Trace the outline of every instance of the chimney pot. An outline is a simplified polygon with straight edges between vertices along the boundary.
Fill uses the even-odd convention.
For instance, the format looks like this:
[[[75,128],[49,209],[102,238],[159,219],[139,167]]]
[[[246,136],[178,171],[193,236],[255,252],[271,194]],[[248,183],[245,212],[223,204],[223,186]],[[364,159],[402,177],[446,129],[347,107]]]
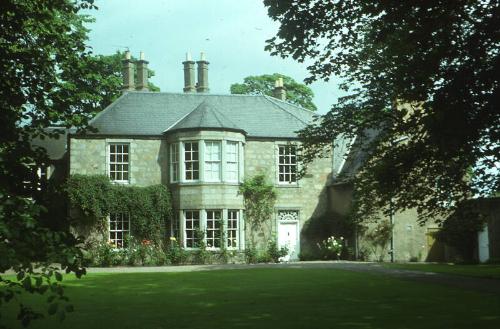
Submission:
[[[140,54],[139,59],[136,64],[137,66],[137,78],[138,82],[136,88],[139,91],[148,91],[148,69],[147,67],[148,61],[145,60],[144,52],[141,51]]]
[[[135,90],[134,75],[134,64],[131,59],[130,52],[126,50],[125,55],[125,59],[122,60],[122,74],[123,82],[122,91],[131,91]]]
[[[194,69],[195,62],[192,60],[190,52],[186,52],[186,59],[183,63],[184,69],[184,86],[183,91],[186,93],[196,92],[195,81],[195,67]]]
[[[278,78],[275,82],[275,87],[273,91],[273,96],[278,99],[284,101],[286,100],[286,91],[284,87],[283,80],[282,78]]]
[[[199,93],[207,93],[209,92],[208,81],[208,66],[209,62],[206,60],[204,52],[200,52],[200,59],[201,60],[197,61],[198,67],[197,66],[198,72],[198,79],[196,87],[196,91]]]

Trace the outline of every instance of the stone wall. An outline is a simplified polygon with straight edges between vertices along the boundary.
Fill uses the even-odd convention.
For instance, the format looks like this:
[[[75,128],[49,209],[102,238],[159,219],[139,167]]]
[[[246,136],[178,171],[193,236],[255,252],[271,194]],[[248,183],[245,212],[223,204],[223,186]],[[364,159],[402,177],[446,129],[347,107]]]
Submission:
[[[411,209],[401,212],[396,212],[393,216],[393,246],[394,260],[403,262],[412,261],[444,261],[446,258],[446,250],[445,246],[437,241],[433,235],[439,228],[437,223],[430,221],[422,225],[417,220],[417,213],[415,209]],[[362,222],[362,227],[355,232],[352,236],[347,237],[350,245],[356,252],[359,259],[374,261],[390,261],[391,257],[390,234],[387,238],[385,244],[378,244],[374,242],[372,237],[380,236],[379,232],[385,228],[390,226],[390,218],[381,213],[378,220],[373,222]],[[346,216],[350,208],[352,197],[352,187],[348,184],[340,184],[329,187],[329,203],[332,216]],[[335,226],[331,229],[335,232]]]
[[[130,146],[130,184],[141,186],[145,186],[163,183],[167,183],[167,163],[166,142],[159,139],[150,139],[146,138],[142,139],[114,138],[72,138],[70,144],[70,174],[97,175],[95,174],[107,175],[109,170],[107,161],[108,153],[107,145],[110,143],[128,143]]]
[[[184,182],[171,184],[169,181],[167,140],[148,138],[78,138],[72,137],[70,145],[70,174],[82,174],[91,175],[98,174],[107,175],[109,169],[107,144],[112,143],[128,143],[130,147],[130,184],[144,186],[162,183],[168,184],[173,196],[173,205],[175,209],[244,209],[243,199],[239,192],[239,183]],[[278,146],[290,141],[260,140],[246,140],[242,134],[231,132],[184,132],[168,137],[168,141],[177,140],[212,140],[225,139],[238,140],[244,143],[243,156],[240,160],[241,181],[262,172],[266,174],[269,182],[273,182],[278,194],[273,217],[266,223],[270,231],[276,233],[278,222],[277,215],[280,210],[293,210],[299,212],[299,231],[311,217],[321,216],[327,209],[328,202],[326,186],[331,172],[331,153],[325,158],[314,161],[309,167],[307,175],[295,184],[279,184],[278,179]]]
[[[275,205],[275,211],[274,215],[267,224],[267,228],[273,233],[277,233],[278,221],[278,212],[281,210],[294,210],[299,212],[299,232],[302,232],[305,224],[313,217],[317,217],[321,216],[326,212],[328,207],[327,188],[326,188],[331,172],[331,154],[327,153],[325,158],[316,159],[308,168],[307,174],[295,184],[280,184],[278,181],[278,149],[279,145],[284,145],[291,142],[287,141],[261,140],[247,140],[245,147],[245,177],[248,178],[260,173],[264,173],[267,177],[268,181],[274,183],[277,193],[277,199]],[[300,245],[304,245],[304,236],[300,233]],[[262,240],[268,237],[261,235]],[[260,241],[262,245],[266,242]],[[298,249],[297,254],[301,251]]]

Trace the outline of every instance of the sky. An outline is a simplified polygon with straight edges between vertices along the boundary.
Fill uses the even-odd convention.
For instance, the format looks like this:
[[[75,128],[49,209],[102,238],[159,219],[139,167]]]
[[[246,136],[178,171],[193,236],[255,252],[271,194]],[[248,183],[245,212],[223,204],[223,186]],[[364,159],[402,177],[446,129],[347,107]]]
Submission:
[[[141,50],[145,53],[145,59],[149,61],[149,68],[155,71],[155,76],[150,80],[165,92],[182,92],[183,84],[182,62],[189,51],[192,55],[194,61],[200,59],[200,52],[204,52],[209,63],[209,82],[210,94],[228,94],[231,83],[243,82],[245,76],[278,73],[290,76],[301,83],[308,75],[307,64],[274,56],[264,50],[266,40],[274,37],[280,24],[271,20],[261,0],[98,0],[94,3],[100,8],[89,12],[96,20],[87,26],[90,30],[89,43],[95,53],[106,55],[129,49],[133,56],[138,57]],[[337,80],[333,79],[328,82],[320,81],[309,85],[315,94],[314,103],[318,106],[318,114],[324,114],[342,93],[339,89]]]

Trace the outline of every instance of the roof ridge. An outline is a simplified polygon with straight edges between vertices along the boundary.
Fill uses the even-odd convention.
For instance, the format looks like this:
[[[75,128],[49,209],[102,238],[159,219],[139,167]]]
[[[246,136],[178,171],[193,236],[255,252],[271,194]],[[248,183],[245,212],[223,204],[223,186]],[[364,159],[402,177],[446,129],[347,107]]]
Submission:
[[[304,113],[313,114],[313,115],[315,114],[314,112],[303,107],[283,100],[278,99],[274,97],[266,95],[262,95],[265,96],[267,98],[271,98],[274,102],[279,103],[283,103],[287,105],[291,106],[304,112]]]
[[[114,108],[119,102],[129,94],[129,92],[124,92],[114,101],[96,114],[88,123],[88,126],[91,126],[94,122],[96,120],[105,112],[106,112],[110,109]]]
[[[264,96],[265,98],[273,104],[282,110],[286,112],[305,124],[309,124],[310,123],[306,121],[301,118],[291,111],[290,111],[282,106],[278,103],[276,101],[278,100],[273,97],[265,95]],[[303,110],[308,111],[308,110],[303,109]],[[284,102],[287,104],[290,104],[288,103]],[[303,108],[297,107],[301,109]],[[282,100],[281,102],[283,102]]]
[[[172,95],[187,95],[200,97],[205,96],[205,97],[214,96],[238,97],[263,97],[267,95],[259,94],[255,95],[251,94],[242,94],[220,93],[194,93],[176,92],[172,92],[164,91],[160,92],[144,91],[129,91],[125,93],[132,94],[138,94],[159,95],[163,95],[167,94]]]

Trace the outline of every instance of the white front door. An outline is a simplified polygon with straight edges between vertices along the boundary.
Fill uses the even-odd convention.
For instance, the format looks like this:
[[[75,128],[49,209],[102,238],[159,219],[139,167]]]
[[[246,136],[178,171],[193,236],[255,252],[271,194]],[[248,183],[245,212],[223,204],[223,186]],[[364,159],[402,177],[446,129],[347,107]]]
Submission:
[[[280,222],[278,230],[278,244],[279,248],[286,247],[288,248],[288,255],[282,260],[287,261],[291,259],[297,259],[299,251],[298,226],[298,222]]]

